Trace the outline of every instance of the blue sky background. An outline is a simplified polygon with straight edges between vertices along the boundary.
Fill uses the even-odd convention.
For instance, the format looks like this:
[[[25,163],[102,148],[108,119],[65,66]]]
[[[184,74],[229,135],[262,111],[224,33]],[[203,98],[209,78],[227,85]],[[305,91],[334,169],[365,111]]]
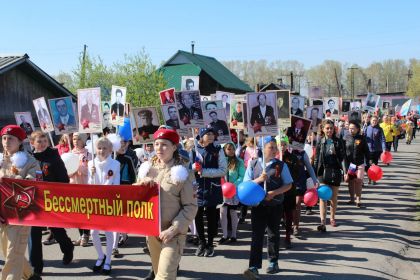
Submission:
[[[97,0],[45,1],[0,0],[1,15],[0,20],[0,54],[28,53],[32,61],[53,76],[60,71],[68,72],[76,68],[80,52],[87,43],[90,55],[101,56],[107,64],[121,60],[125,54],[134,54],[142,48],[151,56],[153,63],[158,64],[172,56],[178,49],[190,51],[190,41],[195,40],[197,53],[213,56],[220,60],[298,60],[308,67],[322,63],[327,58],[366,66],[372,62],[393,59],[420,58],[420,1],[412,0],[391,1],[387,0],[315,1],[236,0],[188,1],[123,1]]]

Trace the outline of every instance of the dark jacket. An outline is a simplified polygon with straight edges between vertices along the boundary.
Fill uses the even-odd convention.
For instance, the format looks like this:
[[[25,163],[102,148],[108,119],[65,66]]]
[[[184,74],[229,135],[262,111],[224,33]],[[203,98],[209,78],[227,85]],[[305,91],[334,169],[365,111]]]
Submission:
[[[382,129],[379,125],[377,125],[373,127],[370,125],[365,129],[364,134],[366,138],[370,153],[371,152],[381,152],[385,150],[385,138],[384,133]]]
[[[223,150],[221,148],[218,144],[217,146],[211,144],[205,147],[197,146],[198,151],[201,155],[203,159],[201,175],[196,172],[196,182],[198,183],[197,198],[198,206],[216,206],[223,203],[223,199],[221,185],[221,177],[225,176],[227,171],[227,165]],[[195,158],[195,151],[193,151],[193,158]]]
[[[118,154],[116,158],[116,160],[120,162],[120,183],[123,184],[130,184],[130,185],[136,182],[136,167],[138,163],[138,159],[136,154],[132,149],[128,148],[125,154]]]
[[[263,116],[259,106],[256,106],[252,108],[250,123],[253,127],[256,121],[259,124],[264,126],[269,125],[275,125],[277,121],[277,120],[274,115],[274,111],[272,106],[266,105],[266,108],[265,115]]]
[[[314,160],[314,169],[317,176],[322,176],[324,171],[325,166],[338,169],[343,169],[342,164],[346,158],[345,150],[344,145],[342,140],[334,136],[331,140],[333,141],[335,151],[335,155],[329,156],[327,154],[326,147],[327,143],[326,142],[326,138],[324,137],[319,141],[316,147],[316,152]]]
[[[346,156],[346,168],[348,168],[350,164],[351,163],[352,163],[358,166],[364,164],[364,163],[368,164],[369,162],[369,150],[365,137],[362,135],[358,134],[355,136],[350,135],[352,134],[347,134],[343,139],[345,144]]]
[[[66,168],[59,154],[57,149],[49,147],[45,151],[38,153],[32,153],[37,161],[38,159],[43,175],[43,181],[54,182],[69,183],[69,179]]]

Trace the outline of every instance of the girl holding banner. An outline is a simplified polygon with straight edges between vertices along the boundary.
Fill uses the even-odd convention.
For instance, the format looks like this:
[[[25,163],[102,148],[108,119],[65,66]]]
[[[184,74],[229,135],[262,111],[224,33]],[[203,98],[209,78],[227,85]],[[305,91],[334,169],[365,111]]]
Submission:
[[[156,152],[156,156],[149,161],[144,162],[140,167],[138,175],[139,180],[135,185],[150,186],[158,184],[160,188],[160,197],[161,213],[161,232],[159,236],[148,236],[147,238],[153,269],[153,274],[157,276],[153,279],[176,279],[178,266],[181,258],[188,230],[188,226],[193,220],[197,211],[197,204],[192,186],[193,174],[189,172],[186,164],[181,158],[178,151],[178,146],[180,138],[175,130],[164,128],[160,128],[153,134],[154,142],[154,148]]]
[[[5,224],[5,220],[0,215],[1,225],[0,229],[1,245],[5,262],[1,272],[1,279],[42,279],[39,275],[34,274],[32,268],[25,257],[25,253],[30,232],[31,227]],[[38,163],[31,155],[23,151],[22,141],[27,137],[25,131],[17,125],[7,125],[1,130],[2,144],[4,151],[0,156],[0,179],[5,178],[10,178],[34,180],[37,174],[40,170]]]

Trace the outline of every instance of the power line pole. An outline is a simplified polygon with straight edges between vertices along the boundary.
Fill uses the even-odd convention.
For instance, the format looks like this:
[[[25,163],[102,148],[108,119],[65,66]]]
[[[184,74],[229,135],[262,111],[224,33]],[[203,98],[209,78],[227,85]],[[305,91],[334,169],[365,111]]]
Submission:
[[[351,70],[351,84],[352,98],[352,102],[354,102],[355,97],[355,93],[354,78],[354,70],[360,69],[357,67],[351,66],[353,67],[347,68]]]
[[[85,43],[84,46],[82,60],[81,70],[80,81],[80,88],[85,88],[86,84],[86,62],[87,46]]]

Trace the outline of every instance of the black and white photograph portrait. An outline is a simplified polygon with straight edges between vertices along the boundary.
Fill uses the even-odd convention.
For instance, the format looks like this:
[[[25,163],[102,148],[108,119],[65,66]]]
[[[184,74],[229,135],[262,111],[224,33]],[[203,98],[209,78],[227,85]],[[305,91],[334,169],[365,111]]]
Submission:
[[[351,100],[349,100],[343,99],[342,102],[341,112],[344,113],[346,113],[350,111],[350,108]]]
[[[175,104],[167,104],[165,105],[161,105],[162,115],[164,120],[164,124],[173,128],[177,130],[178,134],[182,136],[188,136],[189,134],[189,129],[185,126],[183,122],[180,122],[178,113],[177,108]]]
[[[135,108],[131,109],[136,129],[133,129],[133,139],[135,139],[136,143],[140,143],[140,144],[153,142],[153,135],[158,129],[160,125],[159,119],[156,107],[144,107],[140,108]]]
[[[340,98],[338,97],[324,97],[323,102],[324,113],[326,117],[338,117],[340,110]]]
[[[31,134],[35,129],[32,117],[31,112],[14,112],[16,123],[19,126],[23,129],[28,137],[31,135]]]
[[[203,114],[201,106],[200,96],[199,91],[182,91],[175,93],[175,99],[178,111],[180,121],[184,123],[188,128],[199,127],[203,127],[204,125]]]
[[[350,104],[350,111],[359,110],[363,109],[362,108],[362,105],[361,100],[353,100],[355,101],[351,101]]]
[[[213,128],[216,131],[218,143],[224,143],[231,142],[230,133],[230,131],[227,122],[226,115],[226,111],[222,108],[223,109],[219,109],[210,111],[205,111],[204,114],[204,122],[206,127],[209,126]]]
[[[361,123],[361,119],[362,113],[360,110],[353,110],[355,111],[351,111],[347,112],[348,116],[348,120],[351,121],[356,121],[360,123]]]
[[[303,117],[303,114],[305,102],[305,97],[301,96],[292,96],[294,95],[290,96],[290,111],[291,115],[300,116],[298,117]]]
[[[212,101],[201,101],[201,106],[204,111],[220,109],[223,109],[223,105],[221,100],[216,100]]]
[[[323,106],[321,105],[316,105],[312,106],[308,106],[306,109],[306,118],[311,120],[312,122],[311,127],[311,131],[316,132],[318,128],[322,121],[323,115]]]
[[[199,76],[182,76],[181,79],[181,91],[198,91],[199,89]]]
[[[79,123],[79,132],[84,133],[102,133],[101,99],[100,88],[89,88],[87,89],[78,89],[77,92],[78,101],[77,103],[78,107]]]
[[[380,97],[380,96],[373,93],[368,93],[364,104],[364,108],[363,109],[368,111],[370,112],[374,112],[378,106],[379,105]]]
[[[277,96],[276,92],[266,92],[262,93],[247,93],[248,119],[248,133],[250,136],[267,135],[276,135],[278,132],[277,121],[278,117],[277,110]]]
[[[231,103],[232,98],[234,95],[233,93],[220,91],[216,91],[216,100],[221,100],[222,102],[223,108],[225,108],[227,116],[228,115],[230,115]]]
[[[124,121],[124,111],[126,100],[126,88],[124,87],[114,86],[113,84],[111,92],[111,122],[115,125],[123,125]]]
[[[51,113],[54,125],[54,130],[56,135],[72,133],[78,131],[78,127],[76,118],[76,114],[73,108],[72,99],[69,95],[69,97],[65,97],[53,99],[48,100]]]
[[[39,97],[41,98],[34,99],[33,102],[36,114],[42,131],[45,132],[50,132],[54,130],[53,124],[48,109],[46,102],[44,97]]]

